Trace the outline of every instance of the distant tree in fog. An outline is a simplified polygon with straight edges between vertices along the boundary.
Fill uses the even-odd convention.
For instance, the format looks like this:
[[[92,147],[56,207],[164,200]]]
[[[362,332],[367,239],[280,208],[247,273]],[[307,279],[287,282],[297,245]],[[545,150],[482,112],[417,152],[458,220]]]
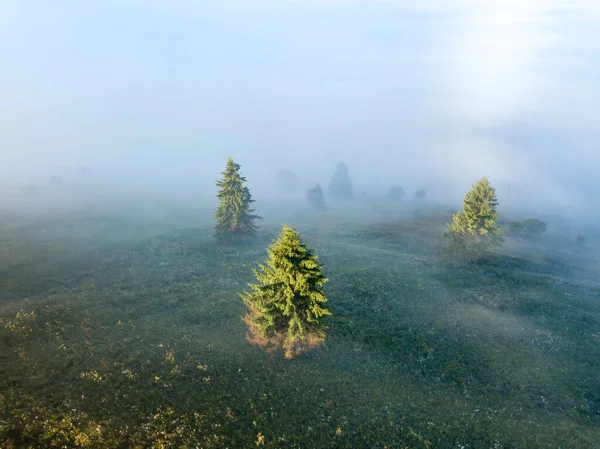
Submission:
[[[32,194],[34,193],[38,190],[36,186],[32,185],[27,185],[29,186],[24,187],[23,192],[27,194]]]
[[[523,223],[524,231],[525,235],[529,237],[535,237],[539,236],[547,230],[547,225],[544,221],[537,219],[526,219]]]
[[[450,239],[450,246],[452,250],[475,255],[481,255],[491,248],[499,246],[503,243],[502,231],[497,224],[498,213],[496,209],[498,204],[495,191],[487,178],[483,178],[472,186],[471,190],[466,195],[463,202],[463,210],[453,216],[453,221],[448,226],[445,236]]]
[[[424,190],[419,190],[415,192],[414,197],[416,199],[425,199],[426,197],[426,191]]]
[[[336,169],[329,186],[329,192],[332,197],[338,199],[354,199],[354,191],[353,186],[346,163],[342,161],[338,163]]]
[[[63,179],[58,176],[52,176],[49,181],[51,185],[56,186],[61,185],[63,181],[61,180]]]
[[[537,219],[528,219],[521,222],[517,221],[512,221],[508,224],[507,229],[507,233],[512,236],[516,237],[525,238],[535,238],[539,236],[546,231],[547,227],[546,223],[544,221]]]
[[[523,222],[517,221],[511,221],[507,224],[503,221],[499,223],[504,227],[505,225],[505,232],[508,236],[519,237],[520,237],[524,227]]]
[[[597,226],[591,225],[585,225],[583,229],[583,233],[588,236],[596,238],[600,237],[600,231]]]
[[[406,194],[404,190],[401,186],[392,186],[388,192],[386,196],[387,199],[397,201],[404,199],[406,196]]]
[[[229,158],[226,166],[226,170],[222,174],[224,179],[217,181],[217,185],[220,189],[217,195],[220,203],[215,213],[214,218],[217,223],[215,226],[215,235],[221,240],[230,241],[234,239],[239,240],[242,236],[255,234],[258,228],[253,221],[262,218],[257,215],[253,214],[254,210],[249,207],[254,202],[248,188],[243,185],[247,180],[240,175],[240,165],[235,163],[232,158]]]
[[[276,173],[276,181],[277,187],[280,193],[286,193],[288,194],[297,192],[301,185],[301,181],[299,177],[296,173],[289,171],[281,170]]]
[[[319,184],[317,186],[311,189],[306,192],[306,200],[316,211],[323,212],[327,209],[326,208],[323,192]]]
[[[318,263],[316,254],[302,242],[299,234],[291,227],[283,225],[280,234],[267,250],[268,258],[265,265],[259,265],[259,270],[253,271],[259,284],[249,284],[250,291],[240,295],[247,308],[247,312],[243,319],[248,327],[247,339],[250,343],[259,345],[269,351],[283,349],[285,358],[293,358],[321,344],[325,339],[326,327],[322,321],[323,317],[332,314],[323,306],[327,299],[323,292],[323,286],[327,280],[322,271],[322,265]]]

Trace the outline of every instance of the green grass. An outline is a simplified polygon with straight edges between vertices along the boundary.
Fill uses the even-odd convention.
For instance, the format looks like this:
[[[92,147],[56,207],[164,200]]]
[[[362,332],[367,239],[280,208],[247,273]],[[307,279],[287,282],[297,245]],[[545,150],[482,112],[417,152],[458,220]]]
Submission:
[[[299,448],[592,448],[600,446],[600,295],[595,254],[570,252],[561,259],[551,256],[552,241],[534,251],[510,240],[501,252],[478,264],[458,264],[445,255],[441,236],[447,215],[425,211],[397,221],[358,220],[341,213],[318,218],[284,213],[263,222],[256,241],[240,246],[220,246],[211,236],[210,211],[167,219],[159,210],[149,213],[93,211],[4,221],[0,226],[0,439],[5,447],[182,448],[266,447]],[[245,342],[244,309],[238,295],[252,279],[252,268],[264,260],[266,248],[283,220],[298,228],[306,242],[317,250],[329,281],[325,286],[331,312],[330,332],[325,344],[307,355],[290,361],[265,353]]]

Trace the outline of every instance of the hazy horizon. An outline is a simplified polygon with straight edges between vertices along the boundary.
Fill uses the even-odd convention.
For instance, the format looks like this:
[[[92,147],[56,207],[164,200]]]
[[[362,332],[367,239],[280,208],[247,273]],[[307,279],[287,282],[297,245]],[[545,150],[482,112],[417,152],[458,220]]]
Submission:
[[[0,147],[3,153],[0,183],[12,185],[44,184],[52,174],[75,179],[81,166],[87,167],[93,178],[104,182],[180,190],[189,185],[213,189],[228,156],[234,157],[256,191],[272,188],[277,170],[292,170],[305,180],[327,185],[339,159],[347,162],[355,184],[382,190],[395,183],[411,189],[439,184],[450,199],[460,198],[467,186],[486,175],[505,192],[510,184],[519,191],[519,200],[585,209],[598,197],[600,158],[595,108],[600,99],[600,65],[594,60],[600,53],[600,29],[595,26],[600,14],[600,5],[585,1],[385,2],[308,0],[303,2],[231,1],[202,5],[189,1],[69,2],[50,4],[28,1],[0,5],[0,52],[5,68],[0,75],[3,108],[0,119]]]

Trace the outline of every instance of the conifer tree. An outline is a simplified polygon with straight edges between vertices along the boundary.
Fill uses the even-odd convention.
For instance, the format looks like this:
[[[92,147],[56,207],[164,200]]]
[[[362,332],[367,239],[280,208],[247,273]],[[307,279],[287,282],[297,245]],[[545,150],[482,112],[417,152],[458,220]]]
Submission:
[[[217,185],[220,189],[217,195],[220,203],[215,213],[214,218],[217,222],[215,226],[215,234],[219,239],[230,241],[234,238],[238,239],[245,235],[254,235],[259,226],[255,225],[254,220],[262,218],[257,215],[253,214],[254,210],[250,208],[251,203],[254,202],[248,188],[243,185],[247,178],[240,176],[240,165],[235,163],[231,157],[227,161],[226,169],[222,174],[224,179],[217,181]]]
[[[354,191],[352,182],[350,178],[348,168],[344,161],[338,163],[336,170],[332,178],[329,188],[329,192],[332,197],[339,199],[352,199],[354,196]]]
[[[323,192],[319,184],[317,184],[315,188],[309,189],[306,193],[306,200],[316,211],[321,212],[325,212],[326,208]]]
[[[501,246],[503,242],[503,233],[497,224],[498,214],[496,208],[498,203],[495,191],[486,177],[474,184],[463,200],[463,210],[453,216],[453,221],[448,226],[445,236],[450,239],[450,246],[452,250],[473,255],[481,255],[493,247]]]
[[[322,271],[322,265],[318,263],[316,255],[302,241],[296,230],[284,224],[278,237],[267,250],[269,256],[265,265],[261,264],[254,273],[259,283],[249,285],[250,291],[240,295],[248,310],[243,319],[249,329],[247,340],[270,351],[283,349],[285,358],[292,358],[317,346],[324,341],[326,328],[321,319],[331,313],[322,305],[327,301],[323,291],[323,286],[327,280]]]

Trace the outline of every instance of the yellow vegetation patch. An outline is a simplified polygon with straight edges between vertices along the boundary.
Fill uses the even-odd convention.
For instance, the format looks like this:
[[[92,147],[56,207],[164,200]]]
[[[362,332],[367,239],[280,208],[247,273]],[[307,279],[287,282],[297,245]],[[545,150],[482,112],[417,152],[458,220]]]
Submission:
[[[255,312],[249,311],[243,318],[244,323],[248,326],[248,332],[245,337],[249,343],[256,345],[270,353],[283,349],[285,359],[291,359],[300,355],[306,353],[320,345],[326,339],[314,333],[307,333],[301,338],[292,339],[285,333],[277,333],[273,336],[269,337],[265,336],[259,328],[254,323]]]
[[[91,370],[89,371],[80,373],[80,378],[83,379],[87,380],[91,380],[98,383],[102,382],[106,379],[95,370]]]

